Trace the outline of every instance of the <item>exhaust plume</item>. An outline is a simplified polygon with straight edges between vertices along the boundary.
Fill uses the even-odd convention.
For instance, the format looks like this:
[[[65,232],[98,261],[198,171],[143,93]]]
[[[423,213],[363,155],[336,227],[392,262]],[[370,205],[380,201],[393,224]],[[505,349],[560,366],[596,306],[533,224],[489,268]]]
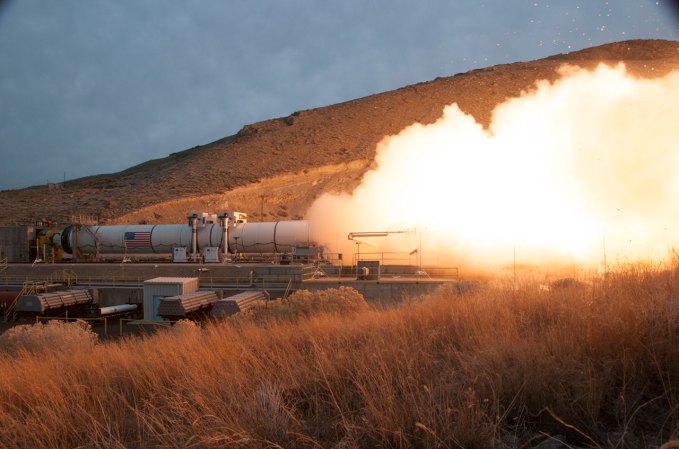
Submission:
[[[671,247],[679,242],[679,128],[679,71],[654,80],[633,78],[622,64],[615,67],[600,65],[594,72],[565,65],[557,82],[538,81],[532,90],[497,106],[487,130],[453,104],[444,108],[442,118],[430,125],[415,123],[394,136],[385,137],[377,146],[376,168],[366,173],[360,186],[350,195],[323,195],[312,205],[306,217],[313,220],[326,245],[350,256],[358,248],[345,237],[351,231],[412,230],[409,234],[369,240],[358,249],[362,252],[395,251],[407,255],[417,248],[423,264],[452,264],[467,268],[495,268],[512,264],[566,264],[592,268],[606,259],[621,262],[666,258]]]

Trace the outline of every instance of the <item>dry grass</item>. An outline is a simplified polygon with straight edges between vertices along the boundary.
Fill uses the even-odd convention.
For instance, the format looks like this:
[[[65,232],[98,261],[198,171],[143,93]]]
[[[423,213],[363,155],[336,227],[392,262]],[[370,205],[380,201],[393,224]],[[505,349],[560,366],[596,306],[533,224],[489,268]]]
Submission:
[[[300,293],[288,302],[231,322],[200,327],[187,322],[155,336],[112,343],[44,346],[40,330],[22,331],[25,341],[19,345],[16,337],[1,336],[0,341],[15,340],[0,362],[0,447],[186,448],[235,447],[365,447],[472,448],[533,447],[550,438],[566,441],[571,447],[656,447],[679,435],[679,299],[679,276],[676,270],[634,266],[622,268],[604,280],[545,291],[527,285],[517,290],[499,285],[461,294],[443,291],[423,301],[389,310],[370,310],[349,288],[316,294]]]

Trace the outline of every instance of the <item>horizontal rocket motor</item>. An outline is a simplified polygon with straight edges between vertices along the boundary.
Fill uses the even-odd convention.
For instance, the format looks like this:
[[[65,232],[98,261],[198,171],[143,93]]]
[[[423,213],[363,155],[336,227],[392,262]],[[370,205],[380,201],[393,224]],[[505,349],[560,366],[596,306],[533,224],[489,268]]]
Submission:
[[[75,248],[82,254],[171,254],[174,247],[183,247],[192,248],[194,227],[190,224],[156,224],[158,225],[68,226],[53,238],[53,243],[67,253],[72,255]],[[209,223],[196,227],[196,244],[195,248],[198,252],[207,247],[223,247],[224,238],[227,234],[228,251],[232,253],[290,253],[294,247],[307,247],[315,245],[310,233],[309,221],[285,221],[229,224],[225,234],[223,224]]]

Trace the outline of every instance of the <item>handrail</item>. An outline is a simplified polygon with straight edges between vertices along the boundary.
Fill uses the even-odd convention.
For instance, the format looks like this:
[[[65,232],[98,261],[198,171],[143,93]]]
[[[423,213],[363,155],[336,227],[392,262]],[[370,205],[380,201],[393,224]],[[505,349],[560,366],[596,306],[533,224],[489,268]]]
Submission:
[[[285,288],[291,279],[293,283],[302,279],[298,273],[292,274],[257,274],[251,277],[247,275],[235,276],[211,276],[203,274],[198,275],[200,286],[213,287],[227,286],[232,287],[247,287],[251,286]],[[73,273],[66,272],[66,276],[62,273],[53,274],[47,282],[62,282],[85,287],[110,286],[119,287],[143,287],[145,279],[128,277],[124,278],[115,275],[89,276],[78,277]],[[28,282],[39,283],[44,283],[45,276],[40,274],[24,275],[4,276],[0,277],[0,284],[24,284]]]
[[[376,260],[380,261],[381,265],[410,265],[414,266],[417,265],[417,260],[413,260],[412,253],[404,252],[391,252],[384,251],[380,252],[362,252],[353,254],[353,263],[355,266],[357,262],[368,260]]]
[[[197,275],[201,288],[236,288],[257,287],[265,289],[274,289],[287,290],[289,284],[292,280],[293,289],[296,283],[302,283],[316,279],[319,268],[313,265],[303,267],[292,275],[288,273],[272,274],[254,273],[252,277],[244,274],[237,276],[220,276],[202,272]],[[51,275],[51,281],[56,282],[60,281],[83,287],[105,287],[142,288],[145,279],[133,276],[127,276],[123,278],[119,275],[83,276],[79,277],[69,271]],[[383,278],[398,277],[405,279],[414,277],[419,278],[423,277],[423,273],[416,273],[421,269],[414,265],[381,265],[381,274]],[[0,284],[22,286],[28,282],[42,284],[46,275],[40,273],[28,275],[0,275]],[[432,267],[426,266],[421,268],[432,278],[459,279],[459,269],[455,267]],[[355,273],[355,266],[347,266],[342,267],[330,266],[322,268],[329,277],[353,277]]]
[[[293,279],[291,278],[290,278],[286,289],[283,296],[283,300],[287,299],[288,296],[292,288],[292,283]]]
[[[411,265],[380,265],[380,279],[386,280],[389,279],[406,281],[427,279],[436,280],[460,280],[459,267],[443,267],[433,266],[419,267]],[[356,278],[356,266],[344,266],[339,269],[337,267],[323,268],[327,273],[327,277],[323,276],[320,280],[327,279]],[[314,276],[312,271],[303,273],[302,282],[307,282],[319,280],[319,276]]]
[[[36,287],[35,283],[29,283],[29,281],[25,281],[22,288],[14,299],[5,310],[4,317],[4,321],[7,322],[14,321],[16,318],[16,304],[19,297],[27,295],[32,295],[36,293]]]
[[[125,323],[132,324],[149,325],[167,327],[171,326],[178,321],[168,320],[143,320],[133,319],[119,318],[119,334],[121,337],[123,336],[124,326]]]
[[[50,274],[50,281],[54,282],[58,282],[60,281],[64,283],[68,286],[77,284],[78,278],[77,274],[73,270],[67,269],[57,270]]]
[[[301,268],[300,274],[301,280],[304,281],[311,279],[312,279],[318,268],[315,266],[306,266]]]

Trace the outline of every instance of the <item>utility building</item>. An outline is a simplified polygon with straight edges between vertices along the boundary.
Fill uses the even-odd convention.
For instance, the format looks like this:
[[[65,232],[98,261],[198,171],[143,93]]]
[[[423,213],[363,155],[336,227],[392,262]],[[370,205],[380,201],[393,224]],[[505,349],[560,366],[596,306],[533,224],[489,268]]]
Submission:
[[[143,300],[144,320],[160,320],[158,313],[158,306],[163,298],[177,296],[197,291],[199,287],[199,279],[196,277],[160,277],[144,281],[143,286]]]

